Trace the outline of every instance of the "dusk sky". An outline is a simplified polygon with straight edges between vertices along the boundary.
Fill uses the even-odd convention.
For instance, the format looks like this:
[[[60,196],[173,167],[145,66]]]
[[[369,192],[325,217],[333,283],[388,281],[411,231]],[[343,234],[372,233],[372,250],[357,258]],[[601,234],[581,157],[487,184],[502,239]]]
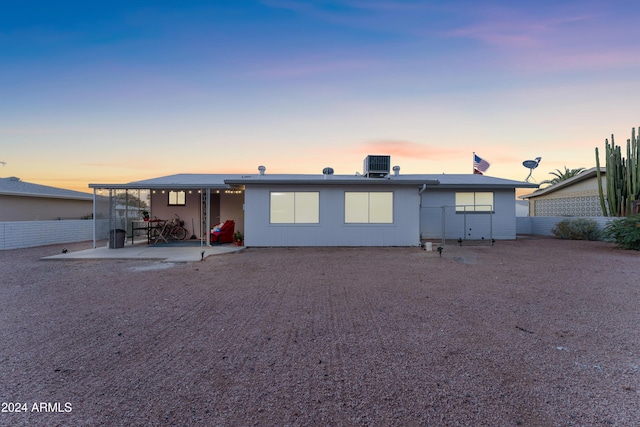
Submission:
[[[54,1],[0,0],[0,162],[0,177],[16,176],[28,182],[89,192],[88,183],[122,183],[179,173],[257,173],[260,164],[270,173],[320,173],[325,166],[333,167],[336,174],[362,173],[362,161],[367,154],[388,154],[403,173],[472,173],[473,152],[492,163],[487,175],[524,181],[528,174],[521,162],[540,156],[543,160],[532,176],[537,182],[554,177],[548,173],[557,169],[595,166],[595,149],[614,133],[618,144],[625,144],[632,127],[640,126],[640,13],[638,1],[530,1],[311,0],[199,1]]]

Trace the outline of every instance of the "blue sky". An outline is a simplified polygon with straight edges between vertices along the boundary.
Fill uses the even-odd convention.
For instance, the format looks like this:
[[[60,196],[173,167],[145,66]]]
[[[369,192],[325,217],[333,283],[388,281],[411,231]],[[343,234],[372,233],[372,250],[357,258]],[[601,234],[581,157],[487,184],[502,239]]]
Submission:
[[[118,183],[178,173],[256,173],[258,165],[265,165],[268,173],[318,173],[329,165],[339,174],[360,171],[366,154],[390,154],[403,173],[471,173],[473,151],[492,163],[487,175],[524,180],[528,173],[521,161],[541,156],[543,160],[533,176],[538,182],[552,177],[548,173],[556,169],[595,166],[594,149],[614,132],[617,143],[624,143],[640,120],[636,99],[640,89],[640,26],[636,25],[640,6],[631,1],[565,1],[561,2],[358,0],[330,1],[267,0],[257,1],[0,1],[0,161],[0,176],[18,176],[26,181],[86,191],[88,183]]]

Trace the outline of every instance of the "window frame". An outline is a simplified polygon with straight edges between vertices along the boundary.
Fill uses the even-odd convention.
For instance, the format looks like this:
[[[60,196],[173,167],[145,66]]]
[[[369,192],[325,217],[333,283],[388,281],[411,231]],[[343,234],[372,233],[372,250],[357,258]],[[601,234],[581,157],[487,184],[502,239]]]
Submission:
[[[312,225],[320,223],[320,191],[269,191],[269,225]],[[274,216],[274,201],[276,207],[284,209],[281,214]],[[282,199],[280,200],[273,198],[280,195],[285,196],[291,200]],[[308,209],[310,200],[315,205]],[[306,196],[316,195],[309,200]]]
[[[394,191],[344,191],[344,223],[349,225],[366,224],[378,224],[383,225],[394,224]],[[384,199],[375,200],[379,196],[389,197],[388,201]],[[381,212],[375,208],[382,206],[385,212]],[[366,206],[364,206],[364,199],[366,195]],[[372,195],[375,197],[372,202]],[[354,199],[350,200],[351,196]]]
[[[491,214],[495,213],[495,193],[487,191],[478,191],[476,192],[470,191],[455,192],[455,214]],[[473,204],[467,203],[459,203],[458,198],[464,196],[473,198],[472,199]],[[491,195],[491,203],[483,203],[484,200],[478,201],[478,197],[482,198],[488,195]]]
[[[186,206],[186,191],[182,190],[169,190],[167,196],[167,206]],[[172,194],[175,194],[176,199],[175,202],[172,202]],[[180,194],[182,197],[182,203],[180,203]]]

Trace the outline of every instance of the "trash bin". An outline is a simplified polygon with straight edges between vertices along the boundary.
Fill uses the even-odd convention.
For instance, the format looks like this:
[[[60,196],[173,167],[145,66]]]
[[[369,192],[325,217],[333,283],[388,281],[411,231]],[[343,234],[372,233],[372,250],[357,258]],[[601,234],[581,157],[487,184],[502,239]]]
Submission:
[[[109,239],[109,249],[119,248],[123,248],[124,246],[126,231],[121,229],[117,229],[113,230],[110,230]]]

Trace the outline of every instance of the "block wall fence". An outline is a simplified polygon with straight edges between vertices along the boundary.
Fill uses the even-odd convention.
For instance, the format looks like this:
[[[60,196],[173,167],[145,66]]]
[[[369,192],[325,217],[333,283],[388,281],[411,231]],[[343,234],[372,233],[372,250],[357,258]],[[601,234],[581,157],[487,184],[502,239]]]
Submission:
[[[52,220],[50,221],[20,221],[0,222],[0,250],[23,248],[56,244],[89,241],[93,240],[93,220]],[[104,224],[98,223],[98,239],[103,239],[108,238],[108,222],[103,220]]]
[[[0,250],[4,250],[83,241],[89,241],[93,239],[93,220],[60,220],[58,221],[22,221],[0,222]],[[553,236],[551,230],[559,221],[573,217],[539,217],[516,217],[516,234],[521,235]],[[97,240],[108,238],[108,224],[106,220],[98,222]],[[588,217],[599,223],[602,228],[614,218],[610,217]]]

